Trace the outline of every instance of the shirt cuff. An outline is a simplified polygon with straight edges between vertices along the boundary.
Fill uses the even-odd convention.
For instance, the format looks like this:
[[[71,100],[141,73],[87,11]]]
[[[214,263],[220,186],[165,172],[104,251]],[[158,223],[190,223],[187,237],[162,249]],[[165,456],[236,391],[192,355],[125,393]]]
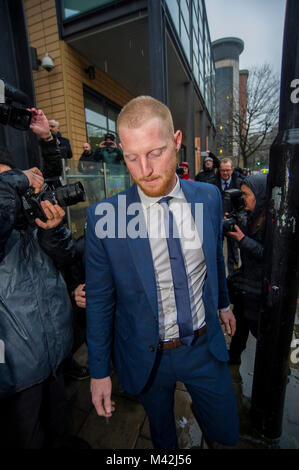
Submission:
[[[219,309],[221,313],[222,313],[226,312],[230,310],[230,305],[225,308],[223,308]]]

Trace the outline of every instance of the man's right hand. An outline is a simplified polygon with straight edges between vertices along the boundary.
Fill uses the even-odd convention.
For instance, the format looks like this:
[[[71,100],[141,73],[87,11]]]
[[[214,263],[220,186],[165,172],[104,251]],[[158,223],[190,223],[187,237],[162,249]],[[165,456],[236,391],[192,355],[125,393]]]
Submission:
[[[102,379],[98,379],[92,378],[90,384],[90,388],[92,396],[92,402],[95,407],[98,415],[108,418],[112,416],[112,413],[115,409],[115,402],[111,401],[111,397],[112,387],[111,379],[109,376]]]
[[[86,307],[86,294],[84,288],[85,288],[85,284],[79,284],[73,292],[73,296],[76,303],[77,307],[85,309]]]
[[[27,177],[29,181],[29,186],[34,188],[35,190],[35,194],[39,193],[41,190],[44,183],[44,179],[42,174],[40,170],[36,167],[34,167],[28,170],[24,170],[23,172]]]

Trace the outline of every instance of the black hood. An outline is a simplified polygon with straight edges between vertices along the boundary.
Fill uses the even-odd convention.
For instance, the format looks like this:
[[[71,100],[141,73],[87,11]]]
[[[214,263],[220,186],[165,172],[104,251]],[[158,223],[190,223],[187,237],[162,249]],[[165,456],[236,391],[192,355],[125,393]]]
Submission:
[[[266,193],[267,185],[267,174],[259,173],[260,174],[249,175],[242,181],[241,185],[245,184],[251,189],[255,196],[256,200],[256,205],[254,211],[250,212],[250,217],[253,219],[258,216],[266,206],[267,192]]]

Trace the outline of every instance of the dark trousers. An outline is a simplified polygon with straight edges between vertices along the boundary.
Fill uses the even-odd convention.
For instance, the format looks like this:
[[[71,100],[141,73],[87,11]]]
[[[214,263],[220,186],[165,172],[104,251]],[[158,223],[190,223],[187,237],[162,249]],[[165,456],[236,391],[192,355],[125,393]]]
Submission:
[[[192,398],[194,412],[201,429],[210,440],[228,446],[234,445],[238,439],[238,419],[236,402],[227,364],[219,361],[209,352],[207,342],[207,333],[195,340],[193,346],[181,346],[177,348],[162,351],[158,353],[156,362],[148,384],[139,397],[149,418],[151,437],[155,448],[162,449],[178,449],[174,411],[174,394],[177,380],[183,382]]]
[[[258,304],[254,302],[250,302],[250,300],[243,296],[235,296],[233,312],[236,319],[236,330],[235,334],[232,338],[230,346],[230,354],[233,356],[239,356],[245,349],[249,334],[250,331],[254,337],[257,338],[258,328],[258,320],[248,318],[245,314],[245,303],[246,305],[246,310],[251,308],[253,312],[259,308]]]
[[[6,398],[0,400],[0,417],[1,422],[0,431],[0,448],[30,449],[53,448],[58,448],[62,446],[69,433],[67,411],[67,404],[64,389],[63,377],[60,372],[56,378],[52,376],[41,383]]]

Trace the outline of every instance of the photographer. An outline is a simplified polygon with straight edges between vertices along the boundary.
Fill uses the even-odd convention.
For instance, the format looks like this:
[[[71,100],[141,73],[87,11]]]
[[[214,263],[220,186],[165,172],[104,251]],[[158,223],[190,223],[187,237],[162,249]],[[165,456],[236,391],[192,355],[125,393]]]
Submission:
[[[241,263],[241,267],[228,277],[228,283],[230,300],[234,305],[233,312],[236,318],[236,332],[232,339],[229,352],[230,356],[230,364],[241,364],[241,353],[246,347],[249,331],[256,337],[257,337],[259,315],[262,307],[262,276],[264,265],[263,255],[264,253],[264,241],[266,210],[266,195],[267,175],[263,174],[255,174],[247,177],[241,184],[241,189],[246,211],[248,211],[248,221],[247,226],[243,231],[235,224],[235,231],[226,232],[227,235],[238,243],[240,249]]]
[[[35,218],[35,224],[30,224],[24,213],[24,202],[22,198],[27,190],[32,187],[37,195],[43,186],[44,179],[40,170],[36,168],[23,171],[15,168],[8,150],[4,149],[0,152],[0,273],[1,279],[0,292],[0,338],[5,348],[5,362],[0,364],[0,447],[7,448],[69,447],[68,422],[61,364],[72,348],[72,326],[71,307],[66,286],[59,269],[73,260],[74,248],[70,233],[62,224],[65,213],[61,207],[44,200],[40,203],[45,216],[44,222],[39,218]],[[50,133],[48,122],[42,111],[31,108],[32,118],[30,128],[41,138],[52,142],[52,153],[56,156],[56,144]]]
[[[123,155],[121,150],[115,142],[115,137],[112,133],[108,133],[104,135],[104,140],[100,143],[98,148],[94,151],[94,159],[97,161],[102,161],[108,164],[115,164],[123,162]]]

